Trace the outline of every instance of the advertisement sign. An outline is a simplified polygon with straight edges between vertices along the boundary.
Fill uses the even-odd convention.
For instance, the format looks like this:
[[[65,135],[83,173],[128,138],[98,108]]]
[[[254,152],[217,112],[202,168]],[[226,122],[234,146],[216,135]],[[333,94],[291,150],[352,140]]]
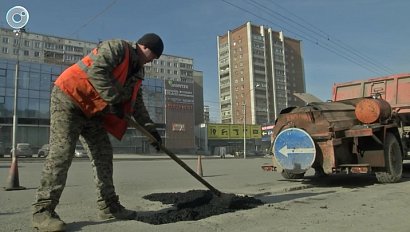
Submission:
[[[167,80],[166,82],[165,80],[165,93],[167,102],[179,103],[186,104],[193,104],[194,102],[193,83],[189,83],[180,81],[171,80]]]
[[[271,140],[272,132],[273,134],[274,125],[271,125],[267,126],[263,126],[262,129],[262,141],[266,142],[270,142]]]
[[[242,124],[208,124],[208,139],[243,139],[244,137],[243,126]],[[246,125],[246,130],[245,134],[247,139],[257,139],[261,138],[261,126],[259,125]]]

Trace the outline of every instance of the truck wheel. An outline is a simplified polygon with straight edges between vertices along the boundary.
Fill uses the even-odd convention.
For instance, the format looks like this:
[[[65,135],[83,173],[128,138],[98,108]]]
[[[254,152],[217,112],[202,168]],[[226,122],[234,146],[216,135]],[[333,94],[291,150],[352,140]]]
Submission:
[[[285,170],[282,170],[281,175],[286,179],[301,179],[303,178],[305,173],[300,173],[296,174],[289,172]]]
[[[391,183],[398,182],[401,178],[402,174],[403,166],[402,154],[400,146],[395,136],[391,133],[387,133],[384,146],[384,150],[385,164],[386,172],[376,172],[376,176],[377,180],[381,183]]]

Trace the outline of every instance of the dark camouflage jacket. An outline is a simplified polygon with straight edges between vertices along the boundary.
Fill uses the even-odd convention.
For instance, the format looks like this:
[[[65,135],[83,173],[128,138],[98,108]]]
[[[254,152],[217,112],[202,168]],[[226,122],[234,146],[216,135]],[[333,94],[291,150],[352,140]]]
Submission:
[[[109,40],[100,43],[98,46],[98,54],[95,56],[93,65],[89,68],[87,73],[91,83],[96,90],[104,100],[110,104],[117,104],[130,99],[135,85],[139,79],[144,80],[144,67],[139,64],[139,58],[136,49],[136,44],[132,44],[123,40]],[[116,66],[120,64],[125,56],[125,46],[127,46],[130,53],[130,58],[128,75],[124,86],[117,85],[113,84],[114,77],[112,74]],[[134,117],[136,121],[143,125],[152,122],[144,103],[142,93],[142,86],[138,93],[136,103],[134,106]]]

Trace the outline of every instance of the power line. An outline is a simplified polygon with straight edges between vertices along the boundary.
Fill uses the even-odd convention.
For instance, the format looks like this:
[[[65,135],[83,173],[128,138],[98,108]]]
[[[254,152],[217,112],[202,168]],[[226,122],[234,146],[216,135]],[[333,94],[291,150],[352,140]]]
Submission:
[[[76,30],[72,33],[71,32],[70,36],[73,36],[79,32],[79,31],[87,26],[100,16],[102,15],[112,7],[118,0],[115,0],[113,1],[106,7],[101,11],[94,16],[84,24],[81,26]]]
[[[357,55],[355,56],[351,55],[352,51],[347,51],[346,47],[341,47],[343,48],[332,46],[329,42],[334,43],[327,34],[319,30],[322,35],[320,36],[324,38],[322,41],[316,37],[318,33],[295,21],[271,9],[267,9],[266,6],[259,3],[253,0],[249,1],[253,3],[247,3],[265,12],[272,17],[277,19],[288,24],[286,21],[287,20],[306,31],[305,32],[300,30],[301,29],[296,29],[297,32],[293,31],[286,27],[286,31],[329,51],[361,67],[379,75],[384,75],[386,72],[389,73],[392,71],[386,71],[386,69],[382,69],[380,64],[375,64],[375,62],[367,60]],[[279,26],[280,29],[282,26],[277,24],[270,19],[263,17],[259,14],[254,13],[254,12],[236,4],[229,2],[225,0],[221,0],[225,3],[241,10],[270,23]],[[291,25],[289,26],[294,28],[296,27]],[[315,35],[310,35],[309,33],[313,33]],[[275,14],[271,13],[274,12]]]
[[[257,5],[256,7],[266,12],[270,15],[282,21],[288,21],[293,24],[299,27],[308,32],[307,34],[305,31],[304,35],[309,36],[312,40],[316,41],[315,45],[319,45],[330,51],[335,54],[344,58],[368,70],[376,73],[383,76],[386,72],[391,73],[380,67],[380,64],[375,64],[374,62],[364,59],[361,57],[358,58],[356,53],[356,56],[351,54],[351,52],[346,51],[346,47],[342,47],[338,44],[333,42],[327,34],[320,36],[325,39],[320,42],[320,38],[316,38],[317,32],[283,15],[278,12],[271,9],[266,8],[266,5],[262,5],[256,1],[250,0],[252,2]],[[336,44],[336,47],[331,44],[330,43]],[[315,35],[310,35],[309,33],[313,33]],[[295,29],[299,31],[301,29]]]
[[[323,31],[319,28],[312,24],[311,24],[306,20],[293,13],[272,0],[267,0],[279,8],[283,9],[285,11],[290,15],[298,19],[313,29],[315,33],[320,34],[324,39],[329,41],[340,47],[345,49],[360,57],[365,60],[374,65],[383,69],[389,73],[393,73],[395,71],[393,70],[387,66],[369,57],[362,53],[358,50],[341,41],[336,38],[331,37],[330,35]],[[288,19],[292,21],[294,20]],[[298,24],[300,23],[294,22]]]

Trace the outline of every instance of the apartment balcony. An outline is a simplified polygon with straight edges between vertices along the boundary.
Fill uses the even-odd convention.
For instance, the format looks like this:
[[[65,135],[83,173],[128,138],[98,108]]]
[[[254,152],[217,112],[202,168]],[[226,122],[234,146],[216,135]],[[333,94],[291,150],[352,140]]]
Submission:
[[[228,100],[223,100],[219,101],[221,102],[221,105],[227,104],[231,103],[231,99],[226,99]]]
[[[223,120],[232,119],[232,116],[230,115],[224,115],[220,118]]]

